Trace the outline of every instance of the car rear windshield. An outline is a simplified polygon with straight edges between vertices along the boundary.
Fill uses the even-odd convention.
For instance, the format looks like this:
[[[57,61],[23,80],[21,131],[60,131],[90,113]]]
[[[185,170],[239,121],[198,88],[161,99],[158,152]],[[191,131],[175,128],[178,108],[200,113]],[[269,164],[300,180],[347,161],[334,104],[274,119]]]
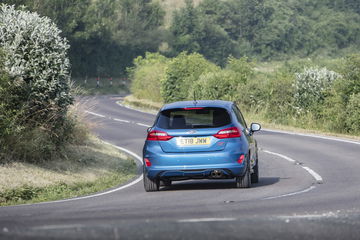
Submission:
[[[231,123],[230,117],[228,113],[225,109],[213,107],[199,108],[182,108],[170,109],[162,111],[158,117],[157,126],[164,129],[182,129],[205,128],[215,128],[227,125]]]

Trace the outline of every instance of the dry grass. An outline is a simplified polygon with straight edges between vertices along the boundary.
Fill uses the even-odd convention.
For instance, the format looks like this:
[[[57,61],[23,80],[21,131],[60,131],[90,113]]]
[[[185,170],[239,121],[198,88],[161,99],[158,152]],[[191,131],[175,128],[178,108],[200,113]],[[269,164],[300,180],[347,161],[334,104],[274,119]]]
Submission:
[[[54,161],[41,164],[33,164],[17,162],[0,165],[0,177],[1,181],[0,188],[0,192],[6,190],[18,188],[25,185],[36,187],[45,187],[62,183],[70,185],[82,182],[93,182],[112,173],[117,170],[132,172],[134,173],[135,163],[126,156],[110,145],[105,144],[96,138],[92,136],[85,145],[70,147],[64,158]]]
[[[159,110],[164,105],[163,103],[155,102],[149,100],[143,99],[139,99],[135,97],[132,95],[128,95],[121,101],[120,102],[125,104],[126,105],[130,106],[143,111],[152,113],[156,114]]]

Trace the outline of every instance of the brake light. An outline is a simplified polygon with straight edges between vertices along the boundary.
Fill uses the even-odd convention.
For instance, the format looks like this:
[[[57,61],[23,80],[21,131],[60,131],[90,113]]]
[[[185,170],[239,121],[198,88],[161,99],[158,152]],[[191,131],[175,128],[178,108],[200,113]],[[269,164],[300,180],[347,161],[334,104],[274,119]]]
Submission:
[[[173,138],[173,137],[168,135],[166,132],[156,130],[152,130],[154,131],[149,132],[147,136],[147,140],[152,141],[167,141]]]
[[[196,110],[205,109],[202,107],[190,107],[186,108],[183,108],[183,110]]]
[[[241,132],[235,127],[230,127],[232,128],[228,128],[220,130],[217,134],[213,135],[215,137],[219,139],[232,138],[240,137],[241,136]]]
[[[242,164],[244,160],[245,156],[246,155],[240,155],[240,156],[237,161],[239,164]]]
[[[149,159],[145,158],[144,159],[145,163],[147,167],[150,167],[151,165],[151,163]]]

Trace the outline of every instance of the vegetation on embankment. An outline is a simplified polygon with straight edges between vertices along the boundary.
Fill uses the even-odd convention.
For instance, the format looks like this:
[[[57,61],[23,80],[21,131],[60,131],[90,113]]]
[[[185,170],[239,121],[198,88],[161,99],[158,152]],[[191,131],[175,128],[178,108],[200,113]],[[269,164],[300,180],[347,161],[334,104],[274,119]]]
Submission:
[[[285,125],[300,128],[318,130],[343,134],[360,135],[360,55],[349,55],[348,57],[330,60],[326,59],[301,59],[281,63],[265,64],[261,63],[257,64],[246,58],[237,59],[230,57],[226,66],[222,68],[206,60],[202,55],[182,53],[174,58],[166,58],[159,54],[148,53],[145,57],[139,57],[134,62],[134,67],[128,70],[132,83],[131,91],[136,98],[165,103],[175,101],[187,100],[200,99],[219,99],[235,101],[239,104],[243,111],[257,120],[279,125]],[[139,85],[148,87],[138,88]]]
[[[137,173],[137,168],[133,159],[119,152],[118,149],[101,141],[94,137],[90,137],[83,144],[68,146],[62,155],[49,161],[38,163],[33,163],[16,161],[0,164],[0,206],[28,203],[32,203],[70,198],[89,194],[101,191],[124,183],[135,177]]]
[[[60,31],[50,19],[28,11],[16,10],[12,7],[0,4],[0,11],[0,184],[0,205],[5,205],[46,201],[77,196],[103,190],[120,184],[132,178],[136,173],[136,167],[134,161],[119,153],[118,149],[108,146],[90,136],[88,127],[81,119],[74,102],[74,92],[70,79],[70,65],[67,53],[69,46],[67,40],[60,36]]]
[[[288,125],[285,125],[272,122],[260,115],[255,113],[243,111],[243,114],[248,123],[256,122],[257,123],[261,123],[262,129],[269,129],[300,133],[309,134],[313,134],[329,136],[333,136],[348,139],[352,139],[360,141],[360,136],[345,134],[338,133],[322,130],[310,128],[301,128]],[[158,113],[158,112],[165,103],[155,102],[150,101],[147,99],[140,99],[133,96],[135,95],[127,95],[123,100],[118,102],[118,103],[137,110],[154,114]]]

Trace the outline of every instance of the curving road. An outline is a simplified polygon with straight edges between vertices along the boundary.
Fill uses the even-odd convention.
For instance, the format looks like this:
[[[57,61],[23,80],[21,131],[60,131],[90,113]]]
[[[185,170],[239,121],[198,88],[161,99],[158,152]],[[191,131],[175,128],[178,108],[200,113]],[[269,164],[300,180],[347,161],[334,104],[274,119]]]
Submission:
[[[261,178],[259,184],[253,184],[252,189],[235,189],[232,181],[201,181],[175,182],[171,188],[162,188],[160,192],[146,193],[139,178],[124,187],[89,197],[64,201],[0,208],[0,239],[217,239],[225,237],[235,239],[360,239],[360,143],[330,138],[293,134],[265,130],[256,135],[261,150],[259,153]],[[143,113],[120,106],[115,103],[120,97],[105,96],[101,97],[82,99],[88,120],[95,123],[94,132],[104,140],[141,156],[142,149],[147,127],[154,122],[154,115]]]

